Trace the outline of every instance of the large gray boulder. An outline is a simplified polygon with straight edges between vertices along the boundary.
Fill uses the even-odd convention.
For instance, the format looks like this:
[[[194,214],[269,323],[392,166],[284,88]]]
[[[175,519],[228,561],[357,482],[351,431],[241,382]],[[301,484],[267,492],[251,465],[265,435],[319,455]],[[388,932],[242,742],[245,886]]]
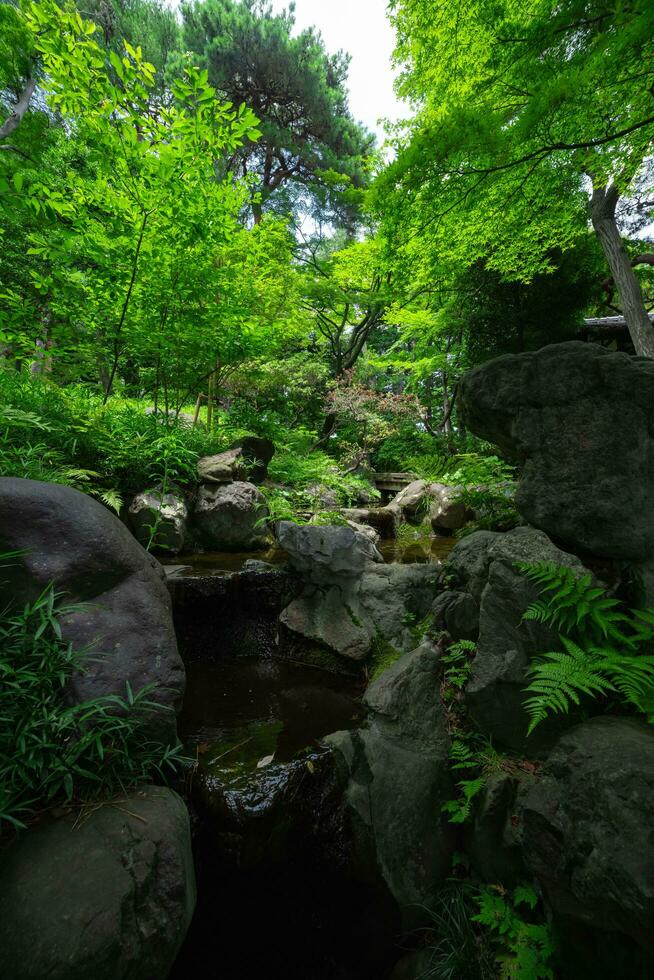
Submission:
[[[529,523],[543,530],[568,547],[608,558],[647,561],[654,553],[654,440],[650,423],[654,413],[654,360],[608,351],[596,345],[574,342],[548,346],[538,351],[500,357],[465,374],[459,385],[459,408],[469,429],[524,463],[516,498],[517,509]]]
[[[268,513],[265,499],[260,491],[252,484],[240,481],[227,484],[203,484],[199,489],[193,519],[196,535],[204,549],[223,551],[246,551],[265,547],[269,539],[265,519]]]
[[[200,458],[197,464],[197,473],[199,482],[205,484],[216,483],[220,484],[247,480],[247,470],[241,449],[237,448]]]
[[[254,483],[260,483],[266,478],[268,465],[275,452],[274,444],[268,439],[256,437],[244,437],[235,442],[229,449],[220,453],[200,458],[197,465],[198,479],[200,483],[227,483],[237,481],[248,481]]]
[[[161,565],[139,545],[126,527],[106,508],[89,496],[64,486],[14,478],[0,478],[0,551],[20,551],[24,554],[3,569],[2,579],[9,585],[5,598],[12,597],[19,605],[35,597],[51,583],[72,602],[84,604],[79,610],[68,614],[62,621],[62,636],[77,649],[89,650],[86,672],[75,677],[71,693],[79,701],[109,694],[124,695],[127,680],[135,693],[146,685],[154,685],[150,697],[165,708],[152,717],[152,736],[167,742],[176,739],[176,711],[180,707],[186,679],[174,632],[170,599]]]
[[[278,543],[288,554],[291,567],[316,585],[330,584],[359,576],[372,562],[384,562],[374,543],[366,533],[348,525],[299,525],[289,521],[282,521],[277,524],[276,532]]]
[[[386,507],[358,507],[345,509],[341,512],[345,518],[355,523],[372,527],[382,539],[391,539],[396,536],[398,522],[397,515]]]
[[[340,781],[344,789],[346,810],[352,826],[357,854],[355,864],[363,874],[380,875],[401,911],[405,927],[410,928],[422,921],[425,908],[433,904],[439,889],[449,872],[454,841],[451,826],[441,819],[441,805],[454,795],[447,763],[450,744],[437,682],[438,654],[433,645],[426,640],[420,647],[400,659],[369,687],[364,699],[370,717],[360,730],[336,733],[325,739],[335,753]]]
[[[572,720],[566,716],[556,716],[543,722],[527,740],[528,717],[524,707],[527,668],[536,655],[560,648],[558,633],[539,622],[521,622],[528,606],[538,598],[538,590],[516,566],[518,562],[538,563],[545,561],[571,568],[581,575],[587,572],[578,558],[558,549],[542,531],[526,527],[520,527],[506,533],[478,531],[455,546],[446,564],[446,570],[457,587],[456,597],[468,593],[479,605],[479,629],[477,649],[465,695],[470,716],[478,728],[499,744],[521,751],[539,752]],[[458,610],[440,601],[437,612],[445,622],[457,612],[462,614],[459,621],[460,637],[473,638],[474,611],[469,603],[464,609],[462,598],[457,598]]]
[[[188,812],[181,798],[167,788],[148,787],[116,801],[57,819],[45,816],[3,852],[0,882],[0,975],[10,980],[132,980],[162,980],[168,975],[189,925],[195,905],[195,883]]]
[[[654,812],[654,729],[644,721],[603,715],[584,722],[565,733],[547,759],[541,777],[522,785],[514,809],[524,859],[528,872],[539,880],[555,916],[582,922],[601,931],[623,932],[654,955],[654,832],[651,819]]]
[[[183,550],[187,532],[188,510],[185,500],[179,493],[173,492],[162,493],[161,489],[153,489],[141,492],[134,497],[128,510],[128,520],[135,536],[140,543],[145,546],[149,545],[176,554]]]
[[[461,499],[463,488],[439,483],[432,483],[429,488],[431,503],[429,516],[432,529],[437,533],[448,534],[461,529],[475,517],[474,510]]]
[[[400,518],[408,519],[412,519],[417,516],[422,507],[426,509],[427,499],[429,495],[429,485],[427,481],[423,480],[415,480],[410,483],[400,491],[396,495],[390,503],[386,505],[386,509]]]
[[[399,651],[408,651],[416,641],[410,627],[424,618],[428,613],[437,588],[435,572],[429,564],[374,564],[370,561],[357,578],[346,576],[332,584],[306,584],[302,594],[293,600],[280,615],[280,621],[287,629],[348,659],[360,660],[368,656],[377,640],[381,639]]]

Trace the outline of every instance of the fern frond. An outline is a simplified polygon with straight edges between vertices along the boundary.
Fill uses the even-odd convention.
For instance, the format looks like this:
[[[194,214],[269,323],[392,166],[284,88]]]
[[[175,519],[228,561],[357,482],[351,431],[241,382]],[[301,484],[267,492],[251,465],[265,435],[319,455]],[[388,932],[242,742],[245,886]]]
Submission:
[[[523,702],[530,718],[528,734],[551,713],[567,714],[573,704],[578,706],[581,694],[600,695],[617,690],[607,673],[605,658],[598,653],[584,651],[579,645],[565,636],[560,636],[564,650],[545,653],[527,672],[534,678],[525,690],[531,695]]]
[[[574,633],[585,639],[604,640],[613,639],[619,644],[632,642],[632,619],[623,612],[617,599],[609,597],[601,587],[593,586],[591,573],[581,575],[567,566],[557,566],[552,561],[533,564],[521,562],[517,567],[541,590],[541,597],[529,606],[522,617],[526,621],[536,621],[549,626],[561,633],[570,634]]]

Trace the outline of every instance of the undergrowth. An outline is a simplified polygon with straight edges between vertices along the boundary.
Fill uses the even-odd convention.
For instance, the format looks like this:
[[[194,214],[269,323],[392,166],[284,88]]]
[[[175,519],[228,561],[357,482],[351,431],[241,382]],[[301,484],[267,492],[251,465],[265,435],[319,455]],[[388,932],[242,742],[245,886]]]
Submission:
[[[169,710],[151,699],[152,685],[134,693],[127,681],[123,695],[105,695],[74,704],[68,695],[72,678],[84,670],[88,654],[75,650],[62,637],[60,618],[77,607],[62,605],[60,596],[49,586],[34,600],[19,608],[6,608],[0,612],[0,833],[9,826],[20,828],[36,812],[55,804],[86,801],[107,797],[146,781],[164,781],[181,766],[181,746],[167,748],[149,739],[147,732],[154,713]],[[14,555],[3,555],[0,560],[11,561]]]
[[[555,950],[552,934],[537,894],[529,885],[520,885],[510,891],[497,884],[478,885],[470,881],[452,881],[441,892],[433,909],[425,910],[429,923],[427,930],[421,930],[424,951],[419,980],[511,980],[551,980],[554,976],[551,963]]]

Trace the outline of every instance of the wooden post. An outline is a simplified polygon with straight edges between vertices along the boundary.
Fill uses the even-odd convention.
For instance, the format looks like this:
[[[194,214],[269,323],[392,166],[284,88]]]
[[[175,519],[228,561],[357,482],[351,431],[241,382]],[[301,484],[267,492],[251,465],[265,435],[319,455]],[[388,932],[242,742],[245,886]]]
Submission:
[[[197,425],[198,421],[201,407],[202,399],[206,397],[203,393],[199,393],[196,401],[193,419],[192,426],[194,429]]]
[[[209,377],[207,403],[207,430],[212,432],[213,412],[213,403],[215,388],[215,374],[213,371]]]

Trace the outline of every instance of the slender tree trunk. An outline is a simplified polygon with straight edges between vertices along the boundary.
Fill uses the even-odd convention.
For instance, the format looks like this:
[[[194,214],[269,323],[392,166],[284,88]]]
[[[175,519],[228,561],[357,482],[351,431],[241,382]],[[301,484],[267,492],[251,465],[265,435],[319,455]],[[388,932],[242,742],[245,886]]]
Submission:
[[[207,408],[207,431],[212,432],[213,414],[213,404],[215,388],[215,377],[213,371],[209,377],[208,385]]]
[[[442,371],[442,375],[443,397],[442,401],[443,407],[443,420],[442,427],[444,432],[448,435],[452,433],[452,426],[451,417],[452,409],[450,404],[450,400],[448,388],[448,377],[446,371]]]
[[[591,202],[591,213],[592,223],[602,248],[620,296],[622,307],[630,336],[637,354],[654,359],[654,331],[647,312],[641,288],[622,240],[616,221],[616,207],[620,193],[614,184],[608,187],[594,187]]]
[[[201,406],[202,400],[205,396],[201,393],[199,393],[196,400],[194,413],[192,427],[195,428],[198,424]]]
[[[103,403],[106,404],[111,394],[120,357],[120,337],[127,313],[137,275],[139,259],[149,213],[144,212],[140,230],[132,262],[131,274],[115,335],[112,363],[107,390],[106,390]]]
[[[18,128],[29,106],[34,91],[36,86],[36,82],[34,78],[29,78],[14,107],[12,112],[0,127],[0,140],[7,138]]]

